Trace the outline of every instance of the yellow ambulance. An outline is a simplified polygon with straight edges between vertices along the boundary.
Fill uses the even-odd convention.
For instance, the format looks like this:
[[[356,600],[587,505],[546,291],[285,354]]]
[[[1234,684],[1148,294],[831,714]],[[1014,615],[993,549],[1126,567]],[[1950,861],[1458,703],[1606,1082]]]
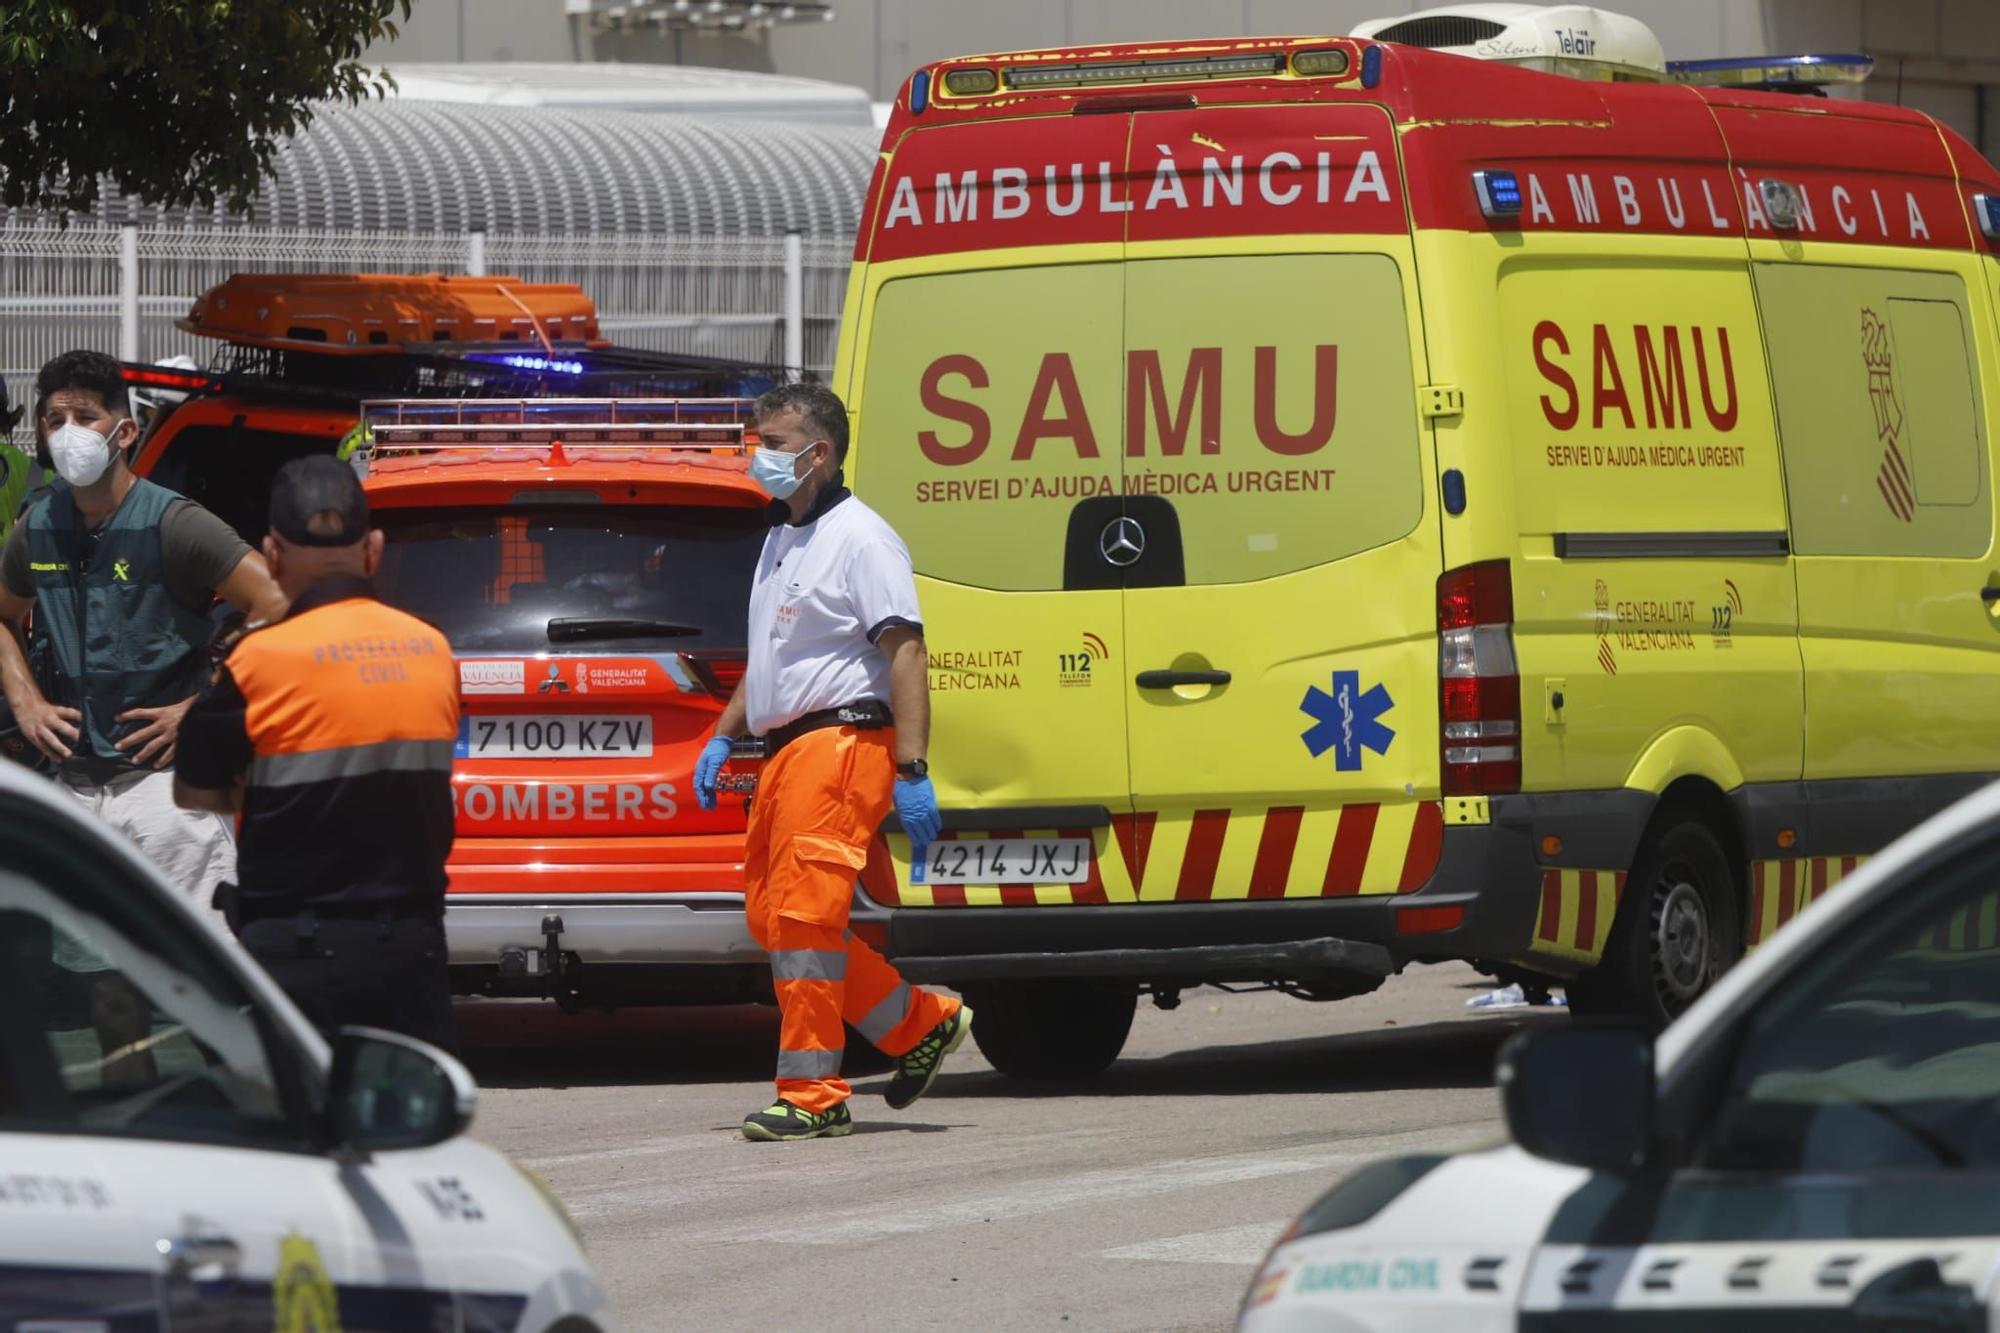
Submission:
[[[864,873],[857,918],[913,978],[959,985],[978,1008],[980,1046],[999,1069],[1026,1076],[1090,1073],[1116,1058],[1141,994],[1171,1008],[1185,986],[1245,983],[1327,1000],[1370,990],[1409,962],[1469,958],[1504,976],[1566,983],[1573,1007],[1671,1019],[1731,963],[1899,832],[2000,771],[2000,558],[1992,549],[2000,176],[1959,137],[1920,112],[1818,95],[1868,62],[1820,57],[1668,66],[1643,26],[1598,11],[1487,5],[1370,25],[1367,37],[1260,38],[1038,51],[938,61],[900,91],[863,215],[835,382],[856,414],[852,482],[912,547],[928,627],[937,778],[948,831],[916,865],[892,828]]]

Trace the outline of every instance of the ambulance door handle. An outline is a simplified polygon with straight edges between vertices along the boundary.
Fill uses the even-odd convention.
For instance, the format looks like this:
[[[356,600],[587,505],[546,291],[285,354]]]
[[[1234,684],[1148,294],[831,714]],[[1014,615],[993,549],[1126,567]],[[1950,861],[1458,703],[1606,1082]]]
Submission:
[[[1231,673],[1226,670],[1187,670],[1153,669],[1139,672],[1136,678],[1136,685],[1142,689],[1169,689],[1182,686],[1222,686],[1231,683]]]
[[[2000,600],[2000,585],[1989,584],[1981,589],[1980,596],[1982,601],[1990,605]]]

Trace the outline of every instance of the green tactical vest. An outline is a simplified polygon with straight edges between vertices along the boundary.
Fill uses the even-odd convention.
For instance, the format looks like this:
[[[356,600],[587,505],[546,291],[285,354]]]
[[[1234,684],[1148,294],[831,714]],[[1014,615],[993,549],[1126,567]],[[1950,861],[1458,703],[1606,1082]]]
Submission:
[[[196,692],[206,679],[212,625],[208,616],[179,605],[164,585],[159,526],[167,506],[179,495],[140,479],[96,536],[84,532],[70,489],[61,488],[31,506],[25,519],[37,623],[49,637],[59,688],[53,702],[82,711],[81,739],[64,769],[99,783],[136,767],[113,743],[144,724],[114,720],[121,711],[178,702]]]

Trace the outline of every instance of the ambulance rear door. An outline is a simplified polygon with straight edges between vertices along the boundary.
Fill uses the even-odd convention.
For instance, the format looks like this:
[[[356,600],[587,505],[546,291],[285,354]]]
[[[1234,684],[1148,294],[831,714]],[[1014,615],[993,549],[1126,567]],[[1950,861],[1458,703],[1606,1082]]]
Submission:
[[[1175,562],[1126,583],[1126,657],[1117,674],[1130,721],[1135,822],[1151,835],[1140,900],[1270,899],[1398,892],[1427,878],[1440,846],[1436,588],[1441,559],[1437,518],[1426,510],[1435,468],[1416,411],[1424,375],[1414,268],[1392,122],[1380,106],[1206,107],[1136,114],[1130,168],[1135,193],[1125,290],[1126,469],[1132,516],[1150,550],[1171,543]]]
[[[1134,185],[1123,173],[1131,116],[1113,114],[941,125],[908,131],[888,156],[855,313],[854,373],[848,386],[857,448],[849,472],[857,494],[895,526],[913,553],[929,653],[934,746],[929,760],[948,823],[918,883],[910,882],[906,842],[893,838],[893,877],[875,865],[863,882],[877,899],[908,907],[1068,904],[1129,898],[1112,824],[1130,811],[1124,685],[1131,664],[1122,633],[1123,565],[1104,565],[1098,551],[1123,515],[1124,234]]]

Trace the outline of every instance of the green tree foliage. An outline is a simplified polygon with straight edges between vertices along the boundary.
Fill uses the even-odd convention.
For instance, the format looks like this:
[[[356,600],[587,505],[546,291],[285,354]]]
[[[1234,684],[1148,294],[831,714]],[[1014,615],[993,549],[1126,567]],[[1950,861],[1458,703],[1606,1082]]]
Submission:
[[[383,92],[385,76],[360,64],[368,44],[396,36],[395,17],[408,18],[411,0],[0,0],[0,199],[10,206],[86,210],[97,200],[101,176],[110,176],[126,192],[163,205],[248,206],[282,142],[308,124],[317,100],[356,102]]]

